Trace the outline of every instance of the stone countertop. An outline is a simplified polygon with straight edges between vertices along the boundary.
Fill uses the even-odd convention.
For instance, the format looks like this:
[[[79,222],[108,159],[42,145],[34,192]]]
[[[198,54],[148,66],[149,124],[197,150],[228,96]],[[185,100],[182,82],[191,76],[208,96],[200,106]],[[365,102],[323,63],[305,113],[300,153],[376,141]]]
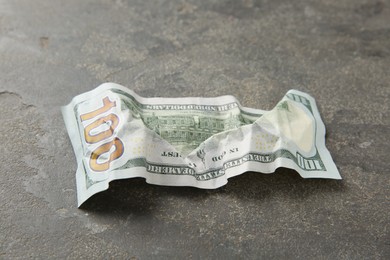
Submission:
[[[263,258],[314,259],[390,259],[389,175],[390,101],[390,2],[361,0],[297,1],[214,0],[210,1],[181,0],[165,1],[121,0],[0,0],[0,258],[67,258],[188,259]],[[316,100],[327,129],[326,143],[343,177],[343,181],[312,179],[303,179],[293,170],[278,169],[275,174],[248,173],[230,179],[227,185],[216,190],[203,190],[185,187],[167,187],[148,185],[142,178],[111,182],[109,190],[95,195],[79,210],[76,205],[75,159],[60,111],[60,106],[67,104],[74,96],[109,81],[119,83],[146,97],[160,96],[167,97],[235,95],[244,106],[270,110],[290,88],[310,93]]]

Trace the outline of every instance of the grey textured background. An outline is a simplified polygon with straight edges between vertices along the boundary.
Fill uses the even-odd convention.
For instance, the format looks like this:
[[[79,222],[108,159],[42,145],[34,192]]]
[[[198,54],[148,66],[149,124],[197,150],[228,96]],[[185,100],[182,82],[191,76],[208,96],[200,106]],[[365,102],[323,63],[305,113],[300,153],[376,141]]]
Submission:
[[[390,259],[389,178],[390,98],[390,2],[370,0],[285,1],[279,0],[146,1],[140,0],[0,0],[0,258],[132,258],[137,259],[166,258],[223,259],[227,258],[364,259]],[[327,145],[344,179],[340,181],[302,179],[293,171],[282,169],[271,175],[248,173],[231,179],[227,185],[217,190],[152,186],[139,179],[112,182],[109,190],[94,196],[81,210],[76,207],[75,175],[76,163],[60,112],[60,106],[68,103],[75,95],[90,90],[107,80],[125,85],[143,96],[212,96],[233,94],[246,106],[270,110],[289,88],[295,88],[309,93],[316,98],[327,129]]]

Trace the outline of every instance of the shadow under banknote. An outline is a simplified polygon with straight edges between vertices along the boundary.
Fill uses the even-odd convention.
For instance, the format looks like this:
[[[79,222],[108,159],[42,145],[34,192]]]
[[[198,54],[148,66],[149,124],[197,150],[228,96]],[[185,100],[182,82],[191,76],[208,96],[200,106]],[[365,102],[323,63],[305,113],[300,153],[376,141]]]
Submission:
[[[334,196],[339,193],[344,193],[347,189],[344,183],[336,180],[312,179],[303,179],[293,170],[282,168],[278,168],[274,174],[263,174],[252,172],[248,172],[230,179],[227,185],[216,189],[200,189],[192,187],[178,187],[153,185],[146,183],[144,178],[140,178],[117,180],[110,183],[110,188],[93,196],[82,205],[80,209],[98,214],[116,214],[125,215],[130,214],[144,216],[148,215],[153,216],[154,212],[163,210],[161,208],[173,208],[187,212],[205,207],[206,208],[215,208],[224,207],[231,202],[247,205],[254,204],[258,205],[262,203],[277,200],[283,202],[291,200],[298,201],[310,200],[311,197],[321,197],[331,193]]]

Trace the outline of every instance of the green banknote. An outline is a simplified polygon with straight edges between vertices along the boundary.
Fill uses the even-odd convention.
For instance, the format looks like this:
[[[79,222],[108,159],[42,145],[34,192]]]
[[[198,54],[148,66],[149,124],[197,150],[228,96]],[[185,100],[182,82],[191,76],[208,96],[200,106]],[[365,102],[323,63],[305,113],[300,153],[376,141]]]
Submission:
[[[112,83],[105,83],[93,90],[77,96],[62,111],[67,129],[76,155],[78,167],[76,173],[78,202],[79,206],[94,194],[107,189],[111,180],[139,177],[145,178],[148,183],[160,185],[181,186],[191,186],[206,189],[213,189],[226,185],[228,178],[250,171],[272,174],[278,166],[294,169],[304,178],[319,178],[342,179],[325,145],[325,128],[320,116],[314,99],[309,95],[296,90],[290,90],[272,110],[268,111],[244,107],[232,96],[224,96],[212,98],[189,97],[185,98],[143,98],[125,87]]]

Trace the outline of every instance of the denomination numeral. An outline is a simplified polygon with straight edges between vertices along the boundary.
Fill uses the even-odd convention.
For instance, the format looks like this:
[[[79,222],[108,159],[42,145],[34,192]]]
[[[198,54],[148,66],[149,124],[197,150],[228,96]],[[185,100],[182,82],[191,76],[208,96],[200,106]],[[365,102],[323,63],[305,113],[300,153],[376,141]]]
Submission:
[[[106,143],[100,146],[93,151],[90,157],[90,167],[95,171],[104,171],[108,170],[111,162],[117,159],[123,154],[124,150],[124,146],[122,142],[119,138],[115,138],[114,140],[108,143]],[[107,161],[101,163],[97,161],[103,154],[108,153],[112,150],[113,146],[115,149],[111,153]]]
[[[322,168],[319,161],[314,159],[307,159],[303,157],[303,156],[298,153],[297,154],[297,162],[300,167],[306,170],[322,170]]]
[[[102,114],[107,112],[114,107],[116,107],[116,102],[111,101],[108,96],[103,99],[103,106],[100,108],[85,114],[80,115],[81,121],[84,121],[96,118],[93,122],[87,125],[84,129],[84,133],[85,141],[89,144],[94,144],[105,141],[112,137],[115,130],[119,124],[119,118],[116,114],[112,113],[105,116],[101,116]],[[99,172],[108,170],[111,162],[121,157],[124,151],[124,146],[121,140],[117,136],[113,140],[106,142],[99,146],[91,153],[89,163],[90,168],[94,171]]]
[[[111,137],[114,131],[118,125],[119,123],[119,119],[117,115],[113,114],[108,115],[100,118],[96,120],[84,128],[84,134],[86,142],[91,144],[99,142],[108,138]],[[99,127],[100,127],[105,124],[108,129],[104,131],[102,131],[96,134],[92,134],[91,132]]]
[[[91,112],[84,114],[80,116],[82,122],[96,117],[108,111],[112,108],[116,106],[116,102],[115,101],[113,102],[109,100],[109,97],[105,97],[103,100],[103,107],[100,108]]]

